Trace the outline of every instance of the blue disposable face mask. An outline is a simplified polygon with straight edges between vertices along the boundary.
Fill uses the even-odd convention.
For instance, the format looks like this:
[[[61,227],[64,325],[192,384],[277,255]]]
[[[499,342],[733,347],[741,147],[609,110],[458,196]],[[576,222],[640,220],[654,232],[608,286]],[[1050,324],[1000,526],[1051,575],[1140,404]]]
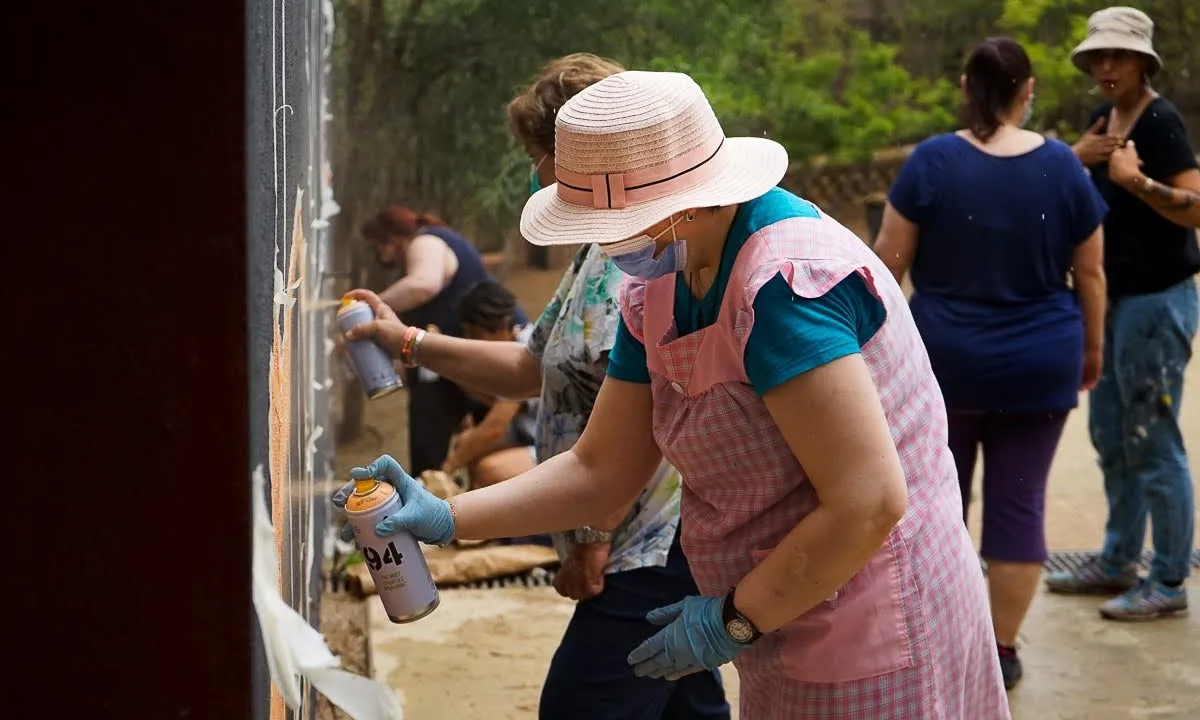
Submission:
[[[650,280],[683,270],[687,261],[687,253],[686,240],[678,238],[675,233],[675,226],[680,221],[673,219],[669,227],[653,237],[644,234],[632,239],[601,247],[607,256],[608,255],[615,266],[627,275],[646,280]],[[657,248],[656,241],[668,231],[672,233],[673,241],[655,256]]]

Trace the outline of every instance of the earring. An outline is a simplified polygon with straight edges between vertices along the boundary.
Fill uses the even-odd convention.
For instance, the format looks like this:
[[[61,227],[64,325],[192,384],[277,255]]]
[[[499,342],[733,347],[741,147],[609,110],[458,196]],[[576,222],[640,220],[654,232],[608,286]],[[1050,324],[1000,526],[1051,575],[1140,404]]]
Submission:
[[[691,222],[695,220],[695,214],[691,210],[685,212],[685,222]]]

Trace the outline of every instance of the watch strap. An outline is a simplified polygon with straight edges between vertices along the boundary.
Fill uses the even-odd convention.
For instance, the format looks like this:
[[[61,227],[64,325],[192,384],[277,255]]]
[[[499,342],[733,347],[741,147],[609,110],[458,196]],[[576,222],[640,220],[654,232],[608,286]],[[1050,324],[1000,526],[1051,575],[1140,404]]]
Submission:
[[[575,544],[601,544],[611,542],[613,537],[614,533],[605,531],[598,530],[589,526],[574,530],[572,534]]]
[[[722,604],[722,620],[727,632],[740,644],[749,645],[758,640],[763,634],[751,620],[738,611],[734,603],[734,598],[736,587],[730,589]],[[744,624],[751,632],[750,639],[743,641],[738,641],[736,635],[729,630],[731,623]]]

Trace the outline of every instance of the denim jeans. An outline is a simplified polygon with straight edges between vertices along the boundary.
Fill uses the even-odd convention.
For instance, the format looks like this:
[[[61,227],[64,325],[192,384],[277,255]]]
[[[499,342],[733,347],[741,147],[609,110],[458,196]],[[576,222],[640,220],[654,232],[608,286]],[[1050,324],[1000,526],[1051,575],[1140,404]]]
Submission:
[[[1122,568],[1137,559],[1142,551],[1148,513],[1152,523],[1152,538],[1155,551],[1150,578],[1172,584],[1185,580],[1189,573],[1194,530],[1192,483],[1179,420],[1185,368],[1190,359],[1200,313],[1195,279],[1189,279],[1162,292],[1121,298],[1111,303],[1106,321],[1103,373],[1089,400],[1089,431],[1102,469],[1109,509],[1102,560],[1112,568]]]

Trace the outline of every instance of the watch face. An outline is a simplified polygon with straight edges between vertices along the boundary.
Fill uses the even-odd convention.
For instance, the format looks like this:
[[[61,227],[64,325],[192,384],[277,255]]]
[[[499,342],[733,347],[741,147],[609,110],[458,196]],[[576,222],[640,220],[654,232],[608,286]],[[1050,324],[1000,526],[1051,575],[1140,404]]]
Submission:
[[[747,622],[739,618],[735,618],[726,623],[726,629],[729,634],[736,642],[743,643],[749,642],[754,637],[754,631],[751,625]]]

